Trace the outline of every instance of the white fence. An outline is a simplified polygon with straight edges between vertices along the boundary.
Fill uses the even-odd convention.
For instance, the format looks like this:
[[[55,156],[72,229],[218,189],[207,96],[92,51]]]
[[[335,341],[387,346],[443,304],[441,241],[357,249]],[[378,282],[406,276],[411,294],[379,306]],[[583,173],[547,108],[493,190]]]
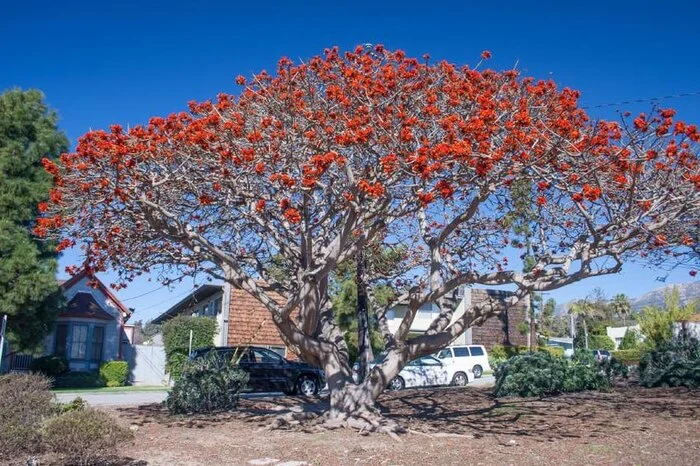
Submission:
[[[163,346],[147,345],[123,345],[123,357],[129,363],[130,373],[129,380],[132,385],[168,385],[169,377],[165,371],[165,354]]]

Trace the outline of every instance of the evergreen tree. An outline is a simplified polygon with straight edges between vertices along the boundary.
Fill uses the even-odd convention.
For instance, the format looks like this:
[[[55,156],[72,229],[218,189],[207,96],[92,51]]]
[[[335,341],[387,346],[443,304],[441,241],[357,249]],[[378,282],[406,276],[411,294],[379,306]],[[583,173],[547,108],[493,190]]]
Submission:
[[[55,278],[57,260],[56,243],[39,241],[31,235],[30,229],[38,213],[38,204],[48,199],[51,180],[42,165],[42,158],[56,159],[69,146],[66,137],[57,127],[57,115],[44,104],[44,95],[36,90],[23,91],[14,89],[0,95],[0,314],[8,314],[8,338],[19,349],[31,349],[39,344],[50,328],[62,301],[62,296]]]

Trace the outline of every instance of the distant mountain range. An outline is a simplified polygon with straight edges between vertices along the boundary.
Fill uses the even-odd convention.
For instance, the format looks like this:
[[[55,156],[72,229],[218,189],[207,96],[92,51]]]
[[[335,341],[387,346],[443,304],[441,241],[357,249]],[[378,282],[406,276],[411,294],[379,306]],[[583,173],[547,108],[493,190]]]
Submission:
[[[665,293],[675,288],[678,289],[681,303],[682,304],[695,300],[700,299],[700,281],[691,282],[664,286],[650,291],[636,298],[630,298],[630,303],[632,307],[633,311],[637,312],[642,310],[645,306],[663,306],[664,302]]]
[[[681,305],[694,300],[700,299],[700,281],[695,281],[686,283],[668,285],[654,289],[638,297],[629,297],[631,306],[634,312],[638,312],[647,306],[657,306],[662,307],[664,303],[665,293],[671,290],[675,287],[679,292]],[[562,304],[558,304],[556,310],[557,315],[566,314],[574,301],[570,301]]]

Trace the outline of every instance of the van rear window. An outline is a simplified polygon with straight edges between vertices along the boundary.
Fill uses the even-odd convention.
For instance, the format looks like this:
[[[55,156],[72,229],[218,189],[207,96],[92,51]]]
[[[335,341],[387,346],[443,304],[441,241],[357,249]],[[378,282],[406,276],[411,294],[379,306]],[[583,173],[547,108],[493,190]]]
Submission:
[[[484,352],[482,348],[480,347],[471,347],[470,349],[472,357],[473,356],[483,356],[484,354]]]
[[[456,347],[458,348],[454,348],[454,351],[455,357],[466,357],[470,356],[468,348],[464,347]]]

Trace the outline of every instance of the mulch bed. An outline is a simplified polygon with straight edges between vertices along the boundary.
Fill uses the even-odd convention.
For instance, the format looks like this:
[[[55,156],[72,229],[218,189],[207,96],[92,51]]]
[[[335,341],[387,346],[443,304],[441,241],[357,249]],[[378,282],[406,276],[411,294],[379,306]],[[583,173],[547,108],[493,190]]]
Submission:
[[[492,398],[487,389],[455,388],[409,390],[384,394],[378,402],[383,414],[409,430],[398,443],[383,434],[365,434],[345,429],[323,431],[318,429],[315,414],[325,409],[326,400],[312,401],[296,398],[242,400],[238,412],[206,416],[169,416],[161,405],[152,405],[114,410],[121,421],[134,427],[137,439],[134,445],[124,446],[123,455],[147,461],[149,465],[217,465],[280,464],[287,460],[322,465],[389,465],[512,464],[516,465],[577,464],[700,464],[700,392],[681,389],[648,389],[632,386],[609,391],[569,394],[544,399]],[[298,420],[270,429],[272,419],[291,414]]]

